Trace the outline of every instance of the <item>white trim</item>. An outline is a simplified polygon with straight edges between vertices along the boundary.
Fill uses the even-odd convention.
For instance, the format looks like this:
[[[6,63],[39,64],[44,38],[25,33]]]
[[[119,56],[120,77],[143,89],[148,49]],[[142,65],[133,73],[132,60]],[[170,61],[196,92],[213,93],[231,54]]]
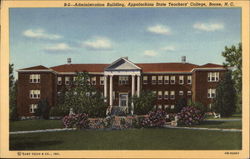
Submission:
[[[18,72],[50,72],[57,73],[55,71],[46,69],[36,70],[23,70],[19,69],[21,70],[15,70]]]
[[[213,68],[195,68],[190,71],[192,72],[196,70],[204,70],[215,71],[222,70],[220,71],[227,70],[225,68],[217,67]]]
[[[192,74],[192,72],[142,72],[142,75],[147,74],[164,74],[162,75],[167,74]]]
[[[104,71],[104,75],[141,75],[141,72],[139,71]]]
[[[133,66],[140,70],[142,69],[136,65],[132,62],[123,57],[122,57],[118,59],[110,64],[110,65],[105,68],[104,67],[104,72],[107,71],[112,71],[108,69],[110,68],[108,67],[110,67],[121,60],[125,60],[124,61],[129,63]]]
[[[78,73],[76,72],[57,72],[57,74],[62,75],[75,75]],[[86,73],[93,75],[91,74],[96,75],[104,75],[104,72],[88,72]]]

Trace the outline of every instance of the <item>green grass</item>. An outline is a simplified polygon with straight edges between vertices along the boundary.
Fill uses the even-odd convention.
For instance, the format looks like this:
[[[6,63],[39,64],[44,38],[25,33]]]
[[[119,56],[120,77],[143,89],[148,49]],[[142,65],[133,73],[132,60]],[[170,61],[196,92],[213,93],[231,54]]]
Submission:
[[[208,121],[204,121],[199,125],[195,125],[194,127],[210,128],[214,128],[229,129],[242,129],[242,121],[216,121],[208,120],[210,121],[206,120]]]
[[[63,125],[61,120],[23,120],[21,121],[16,121],[10,122],[10,131],[22,131],[35,130],[50,129],[59,128],[63,128]]]
[[[13,150],[225,150],[237,150],[241,149],[241,132],[228,132],[212,131],[198,130],[162,129],[154,129],[140,129],[116,130],[109,131],[107,130],[82,130],[74,131],[54,132],[42,133],[26,134],[10,135],[10,149]]]

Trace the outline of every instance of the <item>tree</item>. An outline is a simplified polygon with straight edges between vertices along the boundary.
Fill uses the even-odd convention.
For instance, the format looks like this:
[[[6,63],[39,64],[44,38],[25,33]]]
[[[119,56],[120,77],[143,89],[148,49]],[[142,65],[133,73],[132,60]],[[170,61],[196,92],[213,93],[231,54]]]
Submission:
[[[232,79],[232,73],[233,72],[229,71],[227,72],[226,72],[223,79],[222,79],[217,87],[216,92],[216,96],[213,108],[216,113],[220,113],[222,117],[226,117],[230,116],[235,112],[236,108],[236,91],[234,86],[234,82]]]
[[[156,100],[156,98],[155,94],[154,94],[150,91],[142,91],[140,95],[140,97],[135,96],[131,99],[130,98],[130,102],[131,104],[132,100],[131,102],[132,99],[133,101],[134,105],[134,113],[138,115],[143,115],[148,114],[149,111],[152,110],[154,101]]]
[[[77,73],[76,80],[72,83],[72,87],[71,87],[66,91],[64,99],[63,107],[69,111],[72,107],[74,113],[85,113],[89,115],[89,117],[105,117],[106,113],[107,106],[101,93],[96,88],[92,86],[88,79],[89,79],[89,75],[87,73],[83,72],[84,73]]]
[[[226,61],[224,64],[225,66],[232,67],[232,75],[235,85],[235,86],[237,93],[237,107],[238,111],[241,111],[242,103],[242,44],[240,43],[239,42],[238,47],[233,45],[230,47],[229,48],[226,46],[224,51],[222,52],[222,56],[225,57],[225,61]]]
[[[41,100],[38,102],[38,107],[35,112],[35,115],[38,116],[39,116],[44,119],[49,119],[49,113],[50,109],[47,99],[43,100],[45,99]]]
[[[17,104],[16,100],[17,94],[17,81],[15,81],[13,70],[14,70],[14,66],[13,64],[9,64],[9,119],[12,120],[16,120],[18,119],[17,108]]]

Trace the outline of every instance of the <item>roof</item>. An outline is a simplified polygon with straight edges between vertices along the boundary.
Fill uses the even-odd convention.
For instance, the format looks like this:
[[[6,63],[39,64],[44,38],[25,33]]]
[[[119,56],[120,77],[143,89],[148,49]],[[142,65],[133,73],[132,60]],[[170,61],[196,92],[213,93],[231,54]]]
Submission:
[[[142,72],[154,73],[163,72],[170,72],[177,73],[182,72],[186,73],[191,72],[195,69],[205,68],[209,69],[218,68],[224,69],[225,67],[222,65],[208,63],[204,65],[197,65],[189,63],[133,63],[137,66],[142,69]],[[48,68],[40,65],[28,68],[21,69],[21,71],[38,70],[49,70],[59,72],[61,73],[66,72],[104,72],[105,68],[106,68],[111,65],[109,64],[63,64],[65,65],[61,65]]]
[[[196,67],[199,68],[226,68],[222,65],[220,65],[211,63],[207,63],[207,64]]]
[[[39,66],[35,66],[27,68],[19,69],[22,70],[48,70],[50,69],[46,67],[41,65],[37,65]]]
[[[63,65],[56,66],[49,68],[52,69],[55,71],[60,72],[103,72],[106,67],[110,65],[108,64],[65,64]]]
[[[143,73],[144,72],[191,72],[192,69],[197,67],[198,65],[187,63],[140,63],[135,65],[140,66],[138,67],[142,68]]]

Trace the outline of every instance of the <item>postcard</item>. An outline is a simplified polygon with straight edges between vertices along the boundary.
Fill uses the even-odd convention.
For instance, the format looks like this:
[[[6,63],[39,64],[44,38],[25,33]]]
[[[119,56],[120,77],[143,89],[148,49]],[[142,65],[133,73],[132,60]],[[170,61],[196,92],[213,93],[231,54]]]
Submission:
[[[218,1],[214,0],[189,1],[167,0],[152,1],[146,0],[114,0],[104,1],[74,0],[70,1],[60,0],[47,1],[21,0],[6,0],[1,2],[1,37],[0,72],[1,136],[0,153],[1,158],[249,158],[249,31],[249,1],[241,0]]]

